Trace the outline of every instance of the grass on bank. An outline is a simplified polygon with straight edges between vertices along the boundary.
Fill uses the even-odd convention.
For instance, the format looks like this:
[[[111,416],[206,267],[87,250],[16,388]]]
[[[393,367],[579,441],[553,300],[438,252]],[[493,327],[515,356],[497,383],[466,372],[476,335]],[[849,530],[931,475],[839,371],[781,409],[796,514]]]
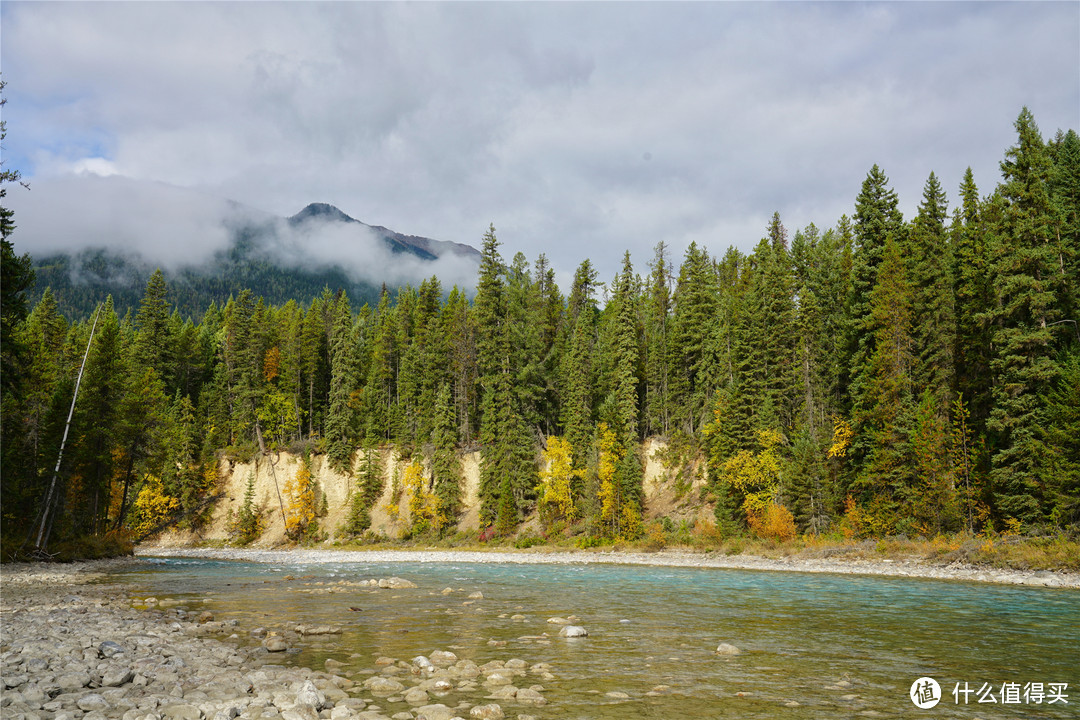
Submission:
[[[460,532],[440,538],[428,535],[399,540],[377,535],[329,543],[335,548],[377,550],[410,549],[549,552],[582,550],[636,552],[672,551],[757,556],[774,559],[787,558],[817,559],[826,558],[862,560],[908,560],[936,566],[958,564],[1027,571],[1060,570],[1080,572],[1080,542],[1062,535],[1034,537],[1003,533],[939,535],[933,538],[909,538],[902,536],[877,539],[847,539],[840,533],[803,535],[784,541],[762,539],[746,534],[723,536],[711,522],[657,523],[649,525],[641,538],[633,540],[615,539],[599,540],[582,535],[562,535],[543,537],[527,530],[513,537],[497,538],[481,543],[477,532]]]

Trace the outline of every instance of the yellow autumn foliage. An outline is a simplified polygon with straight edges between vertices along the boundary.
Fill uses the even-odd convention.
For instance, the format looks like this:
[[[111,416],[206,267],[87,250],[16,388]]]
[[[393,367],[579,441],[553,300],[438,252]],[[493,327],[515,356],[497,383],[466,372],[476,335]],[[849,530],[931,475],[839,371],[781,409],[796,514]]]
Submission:
[[[286,515],[285,519],[286,531],[290,536],[297,539],[308,534],[317,527],[315,523],[316,517],[315,492],[314,483],[307,460],[302,461],[296,472],[286,483],[284,491],[286,498]]]
[[[550,435],[547,440],[547,448],[543,451],[544,467],[540,474],[540,483],[537,488],[538,496],[538,506],[541,516],[545,523],[550,524],[562,521],[569,522],[573,520],[575,509],[572,494],[572,478],[581,473],[572,469],[572,446],[568,440]]]
[[[140,539],[168,520],[172,514],[180,507],[179,499],[165,494],[161,479],[152,475],[148,475],[133,505],[133,521],[131,530],[135,539]]]
[[[610,525],[614,529],[621,509],[622,501],[620,489],[616,480],[616,469],[623,455],[623,449],[618,443],[615,433],[611,431],[607,424],[602,422],[597,429],[597,443],[598,457],[597,474],[599,482],[598,498],[600,502],[600,517],[602,525]]]
[[[849,423],[844,419],[838,416],[834,416],[833,421],[833,441],[827,453],[827,457],[832,458],[845,457],[854,435],[853,431]]]
[[[421,533],[430,527],[438,532],[446,525],[447,519],[440,510],[438,497],[431,491],[428,480],[425,476],[422,464],[414,459],[406,468],[403,479],[403,483],[408,499],[409,517],[413,532]]]
[[[754,453],[743,449],[724,462],[723,471],[730,484],[745,494],[743,506],[749,520],[751,516],[763,514],[774,500],[780,484],[780,457],[778,449],[783,439],[779,431],[766,429],[757,431],[758,441],[762,448],[760,452]]]

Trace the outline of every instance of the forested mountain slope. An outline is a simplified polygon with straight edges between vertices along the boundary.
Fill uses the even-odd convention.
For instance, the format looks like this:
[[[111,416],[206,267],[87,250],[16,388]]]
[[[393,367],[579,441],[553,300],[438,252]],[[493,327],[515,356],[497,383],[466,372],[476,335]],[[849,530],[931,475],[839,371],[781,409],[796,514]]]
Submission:
[[[194,265],[163,269],[170,288],[170,303],[183,317],[198,319],[212,302],[220,305],[246,288],[256,288],[267,303],[282,304],[291,299],[306,300],[321,293],[324,287],[343,290],[360,302],[376,303],[384,283],[396,288],[402,265],[410,262],[418,281],[437,271],[440,257],[475,266],[480,254],[471,246],[406,235],[382,227],[367,225],[324,203],[312,203],[288,219],[239,213],[227,223],[230,245]],[[92,246],[76,251],[34,257],[37,284],[28,301],[36,304],[45,288],[50,288],[61,313],[70,320],[88,318],[102,298],[111,294],[118,315],[137,310],[147,279],[157,266],[147,254]]]

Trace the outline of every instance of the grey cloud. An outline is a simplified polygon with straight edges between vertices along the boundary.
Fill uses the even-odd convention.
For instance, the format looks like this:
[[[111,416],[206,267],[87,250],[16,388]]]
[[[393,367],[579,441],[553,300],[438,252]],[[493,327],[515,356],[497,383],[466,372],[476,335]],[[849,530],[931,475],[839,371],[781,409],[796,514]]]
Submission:
[[[9,137],[43,174],[62,171],[97,151],[128,176],[188,186],[285,216],[314,199],[334,203],[356,217],[414,234],[477,245],[489,222],[495,222],[507,256],[546,252],[559,267],[573,269],[586,254],[610,277],[627,247],[642,271],[658,239],[681,251],[693,239],[720,255],[729,243],[751,250],[775,210],[791,229],[813,222],[826,228],[851,209],[862,179],[875,162],[886,169],[910,217],[929,171],[936,171],[952,197],[968,164],[984,193],[992,189],[1020,107],[1028,104],[1045,133],[1080,125],[1080,6],[1068,3],[234,3],[52,4],[7,2],[2,5],[4,78],[9,81]]]

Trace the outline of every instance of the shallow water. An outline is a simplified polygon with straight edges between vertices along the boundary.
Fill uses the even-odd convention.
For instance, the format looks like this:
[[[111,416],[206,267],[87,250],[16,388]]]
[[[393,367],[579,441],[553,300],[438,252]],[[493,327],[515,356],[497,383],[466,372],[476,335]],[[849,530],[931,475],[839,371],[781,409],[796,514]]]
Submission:
[[[378,655],[408,660],[442,648],[482,663],[495,659],[550,663],[556,679],[545,683],[546,707],[517,709],[505,702],[509,718],[522,711],[544,718],[856,718],[867,717],[1008,718],[1080,718],[1080,591],[912,579],[755,571],[608,565],[565,565],[372,563],[268,564],[192,559],[156,559],[152,568],[118,575],[136,594],[181,600],[189,609],[210,609],[220,619],[237,618],[245,628],[289,622],[342,625],[343,635],[305,638],[302,651],[274,660],[320,668],[328,657],[346,664],[335,672],[371,669]],[[1023,702],[1002,705],[1001,686],[1005,683],[1066,683],[1067,704]],[[314,594],[336,582],[394,576],[410,579],[420,587],[403,591],[348,588],[342,593]],[[925,675],[941,683],[942,701],[932,710],[918,710],[907,696],[912,682]],[[562,639],[547,617],[572,615],[591,633],[587,639]],[[974,692],[989,682],[996,704],[978,703],[978,692],[954,699],[953,688],[966,682]],[[737,645],[743,654],[726,658],[713,653],[720,641]],[[485,598],[470,602],[466,595],[479,589]],[[629,699],[607,697],[608,692],[626,693]],[[671,688],[647,696],[659,684]]]

